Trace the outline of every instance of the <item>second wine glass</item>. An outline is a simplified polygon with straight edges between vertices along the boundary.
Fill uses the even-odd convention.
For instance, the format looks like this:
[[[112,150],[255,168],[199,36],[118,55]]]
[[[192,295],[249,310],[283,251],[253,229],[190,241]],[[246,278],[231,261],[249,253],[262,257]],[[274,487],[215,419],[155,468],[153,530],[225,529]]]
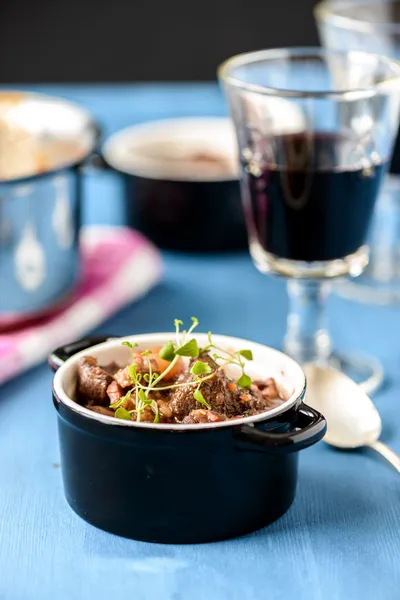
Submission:
[[[284,350],[300,362],[330,362],[355,378],[370,392],[381,383],[382,371],[377,360],[342,355],[333,351],[325,320],[325,303],[330,279],[360,275],[368,263],[367,235],[383,175],[387,169],[398,124],[400,103],[400,64],[395,60],[361,52],[330,52],[315,48],[296,48],[264,51],[240,55],[225,62],[218,71],[226,94],[237,133],[241,164],[242,197],[249,237],[250,251],[255,265],[262,272],[287,277],[290,306]]]

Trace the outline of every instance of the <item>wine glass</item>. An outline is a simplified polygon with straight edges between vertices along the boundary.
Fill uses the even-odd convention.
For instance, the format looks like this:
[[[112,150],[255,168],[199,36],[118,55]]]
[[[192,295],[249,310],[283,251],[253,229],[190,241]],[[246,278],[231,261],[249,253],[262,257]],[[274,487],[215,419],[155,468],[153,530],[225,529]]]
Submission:
[[[337,288],[338,292],[357,300],[380,304],[400,303],[400,132],[399,130],[389,170],[389,174],[386,178],[376,207],[374,219],[370,234],[371,257],[369,265],[361,277],[353,281],[349,281]],[[322,43],[328,49],[345,51],[356,50],[374,52],[400,58],[400,0],[363,0],[356,2],[352,0],[331,0],[322,2],[315,8],[315,15]]]
[[[328,362],[355,378],[371,393],[382,381],[382,370],[379,362],[372,358],[343,355],[332,351],[332,344],[325,323],[325,302],[331,281],[344,276],[359,276],[368,263],[368,249],[365,243],[381,181],[388,165],[399,120],[400,96],[400,64],[396,60],[362,52],[345,53],[313,48],[294,48],[254,52],[233,57],[221,65],[218,74],[226,95],[237,134],[241,166],[241,190],[252,259],[262,273],[287,277],[290,306],[284,350],[301,363]]]

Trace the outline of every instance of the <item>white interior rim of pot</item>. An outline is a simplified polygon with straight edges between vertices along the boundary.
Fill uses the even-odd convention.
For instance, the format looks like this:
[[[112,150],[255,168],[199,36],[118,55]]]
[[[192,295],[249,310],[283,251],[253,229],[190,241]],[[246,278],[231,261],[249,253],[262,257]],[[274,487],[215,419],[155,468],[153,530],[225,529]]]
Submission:
[[[123,347],[127,352],[127,348],[122,346],[121,342],[127,340],[139,344],[139,348],[163,345],[166,341],[175,339],[175,333],[156,333],[154,334],[132,335],[110,340],[91,347],[76,354],[67,360],[56,372],[53,381],[53,391],[57,399],[67,407],[80,415],[106,425],[161,430],[187,431],[235,426],[269,420],[286,411],[294,405],[304,396],[306,387],[306,379],[303,370],[293,359],[277,350],[255,342],[223,335],[213,335],[213,341],[222,347],[241,349],[245,348],[257,352],[262,352],[269,356],[271,360],[281,363],[280,370],[283,366],[294,374],[295,383],[290,397],[280,405],[257,415],[213,423],[189,424],[162,424],[146,423],[122,420],[111,416],[102,415],[82,406],[72,399],[64,390],[64,379],[73,371],[72,375],[76,379],[76,367],[81,357],[89,355],[99,358],[103,350],[114,350]],[[207,343],[207,334],[192,334],[201,345]]]
[[[81,163],[92,153],[98,144],[99,134],[99,128],[90,112],[78,104],[60,97],[34,92],[12,89],[0,89],[0,104],[10,98],[18,98],[13,106],[11,99],[9,110],[15,112],[15,119],[14,124],[33,138],[51,140],[75,144],[80,150],[70,159],[55,161],[50,167],[9,178],[0,179],[1,183],[11,184],[29,181],[36,178],[53,174]]]
[[[239,177],[239,162],[235,132],[231,120],[227,118],[211,117],[185,117],[181,118],[151,121],[125,128],[110,136],[103,145],[102,153],[107,163],[115,169],[123,173],[148,179],[193,182],[236,181]],[[202,173],[190,157],[190,151],[205,152],[225,159],[226,168],[216,172]],[[164,152],[164,156],[151,155],[151,150],[164,145],[170,145],[171,153]],[[181,156],[174,158],[173,149],[179,149]],[[184,158],[185,150],[189,153]]]

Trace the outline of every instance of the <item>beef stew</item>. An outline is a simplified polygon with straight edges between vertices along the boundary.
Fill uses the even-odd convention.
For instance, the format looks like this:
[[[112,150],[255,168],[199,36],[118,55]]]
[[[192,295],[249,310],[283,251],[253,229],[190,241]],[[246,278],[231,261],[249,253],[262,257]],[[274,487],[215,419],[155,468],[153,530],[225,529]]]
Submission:
[[[114,363],[100,366],[95,358],[88,356],[81,357],[78,367],[76,401],[90,410],[105,415],[132,421],[153,423],[182,424],[212,423],[260,414],[277,406],[287,399],[273,378],[252,381],[245,371],[247,362],[252,360],[252,353],[247,350],[232,352],[215,347],[209,334],[209,344],[203,348],[199,348],[195,339],[189,336],[197,325],[197,320],[193,318],[193,324],[188,332],[179,332],[181,321],[176,321],[177,341],[169,341],[163,346],[143,351],[128,342],[122,342],[132,350],[132,360],[130,364],[119,367]],[[232,367],[236,369],[237,377],[232,375]]]

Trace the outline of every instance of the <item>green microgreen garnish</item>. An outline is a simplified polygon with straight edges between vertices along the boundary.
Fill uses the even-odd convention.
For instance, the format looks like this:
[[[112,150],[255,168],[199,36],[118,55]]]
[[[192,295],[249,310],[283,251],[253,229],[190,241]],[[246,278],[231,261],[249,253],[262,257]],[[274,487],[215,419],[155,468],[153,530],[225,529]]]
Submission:
[[[179,348],[175,350],[175,354],[179,356],[189,357],[196,358],[199,356],[199,350],[197,342],[195,339],[192,339]]]
[[[244,373],[243,373],[236,383],[241,387],[245,388],[249,388],[252,382],[251,378],[247,375]]]
[[[238,353],[239,355],[243,357],[247,360],[253,360],[252,350],[240,350]]]
[[[124,341],[123,343],[122,341],[122,345],[126,346],[131,350],[133,355],[134,355],[134,349],[139,346],[138,345],[137,343],[132,343],[128,341]]]
[[[241,370],[241,374],[236,383],[239,387],[248,388],[252,382],[251,378],[245,373],[245,360],[252,360],[253,356],[251,350],[228,351],[213,344],[211,331],[207,334],[208,344],[200,350],[195,338],[190,337],[192,333],[199,323],[196,317],[191,317],[192,324],[189,329],[181,331],[184,322],[178,319],[174,320],[176,337],[175,342],[171,340],[167,341],[159,352],[160,358],[170,363],[162,373],[154,373],[150,350],[146,350],[140,353],[142,357],[147,358],[147,373],[138,372],[137,356],[138,352],[133,350],[139,345],[126,341],[122,344],[128,346],[132,351],[134,362],[129,368],[129,374],[131,378],[133,387],[126,395],[109,407],[116,409],[115,417],[131,420],[132,413],[136,413],[136,421],[141,422],[143,410],[149,406],[154,414],[154,423],[159,423],[159,412],[157,402],[151,398],[151,392],[168,390],[184,386],[196,386],[193,395],[195,401],[205,406],[210,410],[211,406],[204,397],[201,388],[204,382],[214,377],[217,370],[229,365],[237,365]],[[208,363],[201,360],[196,360],[190,369],[190,373],[194,376],[192,381],[165,385],[158,385],[183,357],[194,359],[205,353],[210,354],[213,349],[212,357],[218,362],[218,369],[214,370]],[[128,411],[122,406],[126,400],[130,400],[134,393],[135,409]]]
[[[148,384],[152,382],[152,380],[153,380],[158,377],[158,374],[156,373],[152,373],[150,376],[150,373],[146,373],[144,374],[143,375],[143,380]]]
[[[132,343],[128,341],[123,341],[122,344],[128,347],[132,350],[136,347],[138,347],[138,345],[135,341],[135,343]]]
[[[131,416],[130,412],[125,409],[125,408],[121,406],[121,407],[118,408],[115,413],[115,417],[118,418],[131,421]]]
[[[206,374],[211,372],[212,370],[209,364],[206,363],[201,361],[196,361],[196,362],[193,366],[190,371],[191,374],[196,375]]]
[[[138,364],[134,363],[130,366],[129,367],[129,374],[133,383],[136,381],[137,373],[137,365]]]
[[[208,345],[200,350],[203,352],[209,352],[212,350],[218,351],[212,353],[212,358],[216,361],[221,361],[223,366],[229,365],[229,364],[238,366],[241,370],[241,375],[236,382],[240,387],[246,388],[250,387],[252,380],[245,372],[245,363],[243,359],[248,360],[253,360],[253,356],[252,351],[247,349],[239,350],[235,352],[220,348],[213,343],[211,335],[211,331],[208,334]]]
[[[161,358],[171,363],[175,356],[175,352],[174,347],[172,341],[168,341],[164,345],[159,352],[160,359]]]
[[[146,394],[143,390],[139,390],[139,394],[136,400],[136,408],[130,412],[136,412],[137,418],[137,422],[141,421],[143,411],[146,407],[150,407],[153,412],[155,416],[153,422],[155,423],[159,422],[159,415],[158,406],[155,400],[148,398]]]
[[[195,400],[200,403],[207,407],[210,411],[211,407],[206,401],[199,387],[198,387],[193,394]]]

